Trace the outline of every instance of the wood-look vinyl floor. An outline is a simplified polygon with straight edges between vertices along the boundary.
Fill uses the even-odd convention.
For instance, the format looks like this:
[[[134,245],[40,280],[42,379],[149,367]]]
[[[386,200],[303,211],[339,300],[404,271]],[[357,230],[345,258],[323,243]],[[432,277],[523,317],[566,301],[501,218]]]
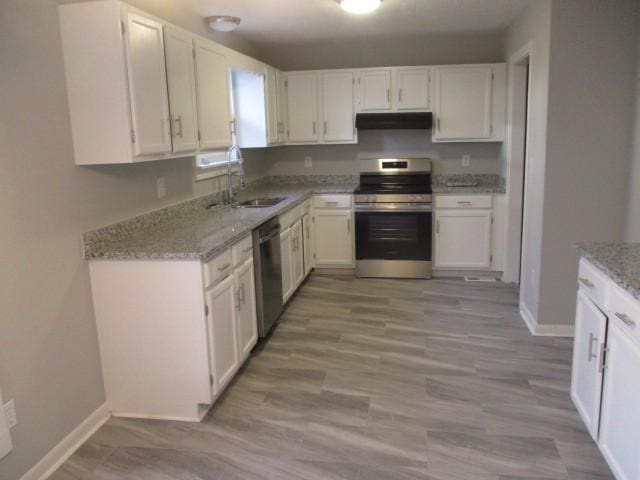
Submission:
[[[52,480],[84,479],[89,480],[230,480],[234,479],[325,480],[423,479],[428,480],[597,480],[613,478],[569,399],[572,339],[531,336],[517,313],[517,289],[500,284],[471,284],[455,280],[420,281],[368,279],[334,276],[311,276],[290,304],[271,338],[259,347],[202,424],[112,418],[53,475]]]

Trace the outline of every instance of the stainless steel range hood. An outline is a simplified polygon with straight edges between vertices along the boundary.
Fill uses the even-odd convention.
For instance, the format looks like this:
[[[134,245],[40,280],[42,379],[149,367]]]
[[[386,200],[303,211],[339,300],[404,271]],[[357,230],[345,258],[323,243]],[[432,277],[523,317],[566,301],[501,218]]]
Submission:
[[[360,130],[399,129],[431,129],[433,121],[431,112],[408,112],[406,113],[360,113],[356,115],[356,128]]]

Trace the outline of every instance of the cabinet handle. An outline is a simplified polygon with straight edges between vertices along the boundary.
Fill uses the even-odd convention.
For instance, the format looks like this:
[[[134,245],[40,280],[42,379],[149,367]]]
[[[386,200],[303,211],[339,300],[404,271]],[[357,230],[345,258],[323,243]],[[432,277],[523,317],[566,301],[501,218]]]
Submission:
[[[223,271],[227,269],[231,266],[229,263],[223,265],[218,267],[218,270],[222,272]]]
[[[235,306],[236,310],[240,311],[241,309],[240,295],[239,290],[236,292],[234,292],[234,298]]]
[[[324,121],[323,129],[324,135],[327,135],[327,121]]]
[[[460,205],[472,205],[472,202],[470,201],[457,201],[457,204]]]
[[[401,103],[402,101],[402,88],[399,88],[398,93],[398,102]]]
[[[430,88],[431,82],[431,76],[429,71],[428,75],[427,90],[428,88],[427,95],[427,102],[430,107],[431,101],[431,86]]]
[[[183,138],[183,128],[182,115],[178,115],[177,117],[174,117],[174,122],[176,130],[175,135],[177,137]],[[179,130],[178,128],[179,125]]]
[[[599,373],[602,373],[606,367],[605,363],[606,361],[605,353],[607,350],[604,342],[603,341],[600,345],[600,362],[598,368]]]
[[[310,230],[309,226],[307,226],[306,231],[306,236],[307,240],[310,240]]]
[[[634,327],[636,326],[636,322],[630,318],[627,314],[623,313],[615,312],[615,316],[620,319],[623,323],[629,327]]]
[[[351,231],[351,219],[348,218],[347,221],[347,225],[348,233],[352,232]]]
[[[597,358],[597,355],[593,353],[593,346],[594,340],[597,344],[598,339],[599,338],[595,337],[593,333],[590,333],[589,338],[588,355],[587,359],[589,363],[592,360]]]
[[[441,130],[441,126],[440,128],[441,124],[440,120],[438,117],[436,124],[437,122],[437,129],[439,133]]]
[[[316,122],[314,121],[312,123],[313,133],[315,136],[316,132]]]
[[[436,234],[439,234],[440,232],[440,223],[438,219],[436,222]]]
[[[247,304],[246,303],[245,290],[245,285],[243,282],[241,285],[241,300],[243,305]]]
[[[325,201],[325,206],[336,206],[338,205],[338,201]]]
[[[584,285],[589,288],[593,288],[595,286],[591,281],[586,278],[582,277],[579,277],[579,281]]]
[[[390,103],[390,88],[387,88],[387,102]]]

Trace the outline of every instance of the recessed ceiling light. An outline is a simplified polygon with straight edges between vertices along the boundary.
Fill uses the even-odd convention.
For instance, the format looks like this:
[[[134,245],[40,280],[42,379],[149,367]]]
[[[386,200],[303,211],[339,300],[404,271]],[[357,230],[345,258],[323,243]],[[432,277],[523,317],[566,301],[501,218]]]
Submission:
[[[381,4],[383,0],[339,0],[341,7],[346,11],[350,13],[359,14],[364,14],[369,13],[377,9]]]
[[[213,30],[221,32],[229,32],[234,30],[240,25],[241,19],[237,17],[233,16],[211,16],[206,19],[207,23]]]

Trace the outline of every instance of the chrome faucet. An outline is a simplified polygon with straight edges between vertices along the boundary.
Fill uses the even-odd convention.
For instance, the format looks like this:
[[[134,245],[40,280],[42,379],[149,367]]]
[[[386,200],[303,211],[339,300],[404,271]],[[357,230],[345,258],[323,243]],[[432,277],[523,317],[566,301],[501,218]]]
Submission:
[[[244,160],[242,152],[238,146],[234,144],[227,150],[227,168],[228,188],[226,192],[223,192],[223,198],[226,204],[233,203],[236,195],[233,189],[233,176],[238,176],[240,179],[240,185],[239,189],[240,191],[244,190],[245,186]],[[232,156],[235,151],[238,167],[238,172],[234,174],[232,171]]]

